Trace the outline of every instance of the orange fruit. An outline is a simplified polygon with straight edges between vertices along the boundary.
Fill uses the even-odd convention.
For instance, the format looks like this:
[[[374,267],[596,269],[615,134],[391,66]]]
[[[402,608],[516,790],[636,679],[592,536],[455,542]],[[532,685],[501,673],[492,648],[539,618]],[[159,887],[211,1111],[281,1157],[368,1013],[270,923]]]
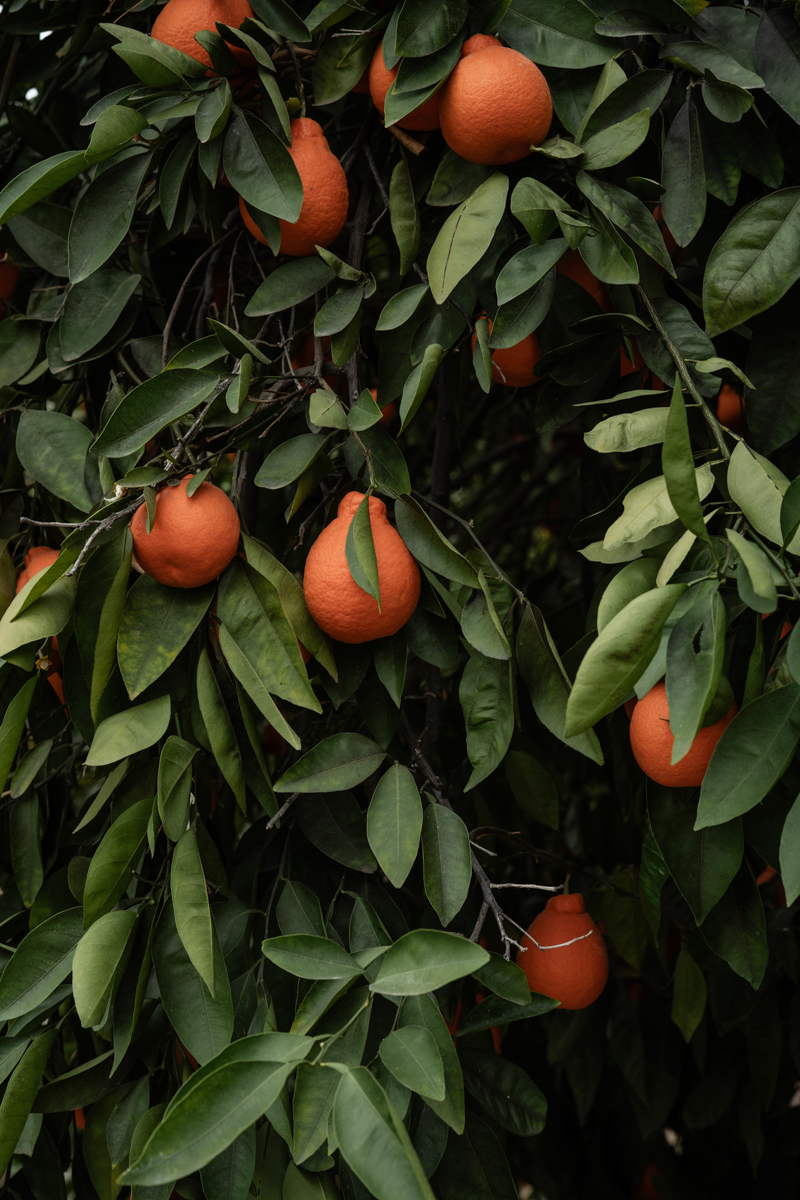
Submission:
[[[692,787],[701,785],[717,742],[738,711],[735,702],[720,721],[700,729],[686,755],[673,765],[671,761],[674,738],[669,725],[669,708],[664,679],[651,689],[637,704],[631,717],[630,728],[631,748],[638,764],[647,776],[665,787]]]
[[[586,911],[583,896],[576,894],[552,896],[544,909],[531,924],[522,942],[526,949],[517,953],[516,963],[523,969],[532,991],[559,1000],[562,1008],[571,1010],[585,1008],[596,1000],[605,986],[608,975],[608,957],[606,947],[597,925]]]
[[[376,107],[383,118],[385,111],[385,101],[387,93],[397,77],[399,66],[387,70],[383,60],[382,40],[375,51],[369,69],[369,92]],[[441,94],[441,88],[421,105],[396,123],[402,128],[418,131],[428,131],[440,128],[439,113]]]
[[[232,503],[221,489],[205,480],[190,498],[185,490],[193,475],[187,475],[174,487],[166,487],[158,492],[156,500],[156,520],[150,533],[146,532],[146,507],[143,503],[136,511],[131,522],[135,558],[146,573],[162,584],[179,588],[193,588],[209,582],[221,573],[236,554],[240,530],[239,518]]]
[[[720,390],[717,400],[717,416],[719,421],[733,431],[739,433],[743,433],[745,422],[744,399],[730,384],[724,384]]]
[[[0,321],[7,315],[7,306],[13,297],[19,275],[19,267],[15,264],[8,260],[5,250],[0,245]]]
[[[623,708],[630,721],[633,714],[633,712],[638,702],[637,698],[634,696],[625,702]]]
[[[634,1200],[659,1200],[659,1194],[655,1186],[654,1177],[657,1172],[657,1166],[654,1162],[650,1162],[645,1167],[635,1194]]]
[[[547,136],[552,120],[553,110],[550,92],[544,76],[528,58],[487,35],[477,34],[465,42],[460,59],[442,90],[439,114],[442,132],[449,147],[467,161],[485,165],[500,165],[516,161],[528,155],[532,145],[539,145]]]
[[[612,311],[611,301],[605,285],[596,278],[586,265],[578,250],[568,250],[559,261],[556,266],[556,272],[571,279],[578,284],[593,297],[603,312],[607,313]]]
[[[254,18],[254,13],[247,0],[168,0],[155,20],[151,32],[153,38],[186,54],[210,68],[209,74],[215,74],[209,54],[194,38],[196,32],[205,30],[216,32],[216,21],[238,29],[246,18]],[[246,67],[254,66],[253,57],[249,51],[228,43],[229,49],[240,64]]]
[[[357,644],[393,635],[406,623],[416,608],[420,592],[420,574],[416,563],[399,534],[389,523],[384,503],[372,495],[369,501],[369,513],[378,571],[381,600],[380,611],[374,598],[361,588],[351,576],[345,553],[346,537],[355,513],[364,498],[359,492],[349,492],[339,503],[337,516],[322,532],[311,547],[306,562],[303,585],[307,607],[320,628],[336,640],[351,644]]]
[[[369,68],[367,66],[358,81],[351,90],[353,93],[360,94],[369,94]]]
[[[297,169],[303,186],[303,203],[297,222],[291,223],[280,219],[282,253],[298,257],[314,254],[316,244],[326,248],[340,233],[346,220],[349,196],[345,174],[338,159],[330,150],[320,125],[316,121],[306,118],[297,118],[291,122],[291,145],[288,149]],[[240,197],[239,207],[246,226],[255,237],[264,244],[269,244],[247,211],[244,200]]]
[[[492,350],[492,380],[514,387],[524,387],[539,382],[540,377],[535,374],[534,368],[541,356],[541,350],[535,335],[532,333],[518,343],[508,348]],[[471,345],[474,353],[476,338],[474,334],[471,339]],[[491,335],[492,321],[488,319],[489,332]]]

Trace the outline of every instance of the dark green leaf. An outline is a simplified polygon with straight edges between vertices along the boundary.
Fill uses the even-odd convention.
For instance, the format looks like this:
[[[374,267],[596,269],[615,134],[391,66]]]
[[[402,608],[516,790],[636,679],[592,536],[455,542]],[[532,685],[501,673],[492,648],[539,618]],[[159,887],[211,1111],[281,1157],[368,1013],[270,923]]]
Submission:
[[[419,996],[473,972],[488,961],[488,953],[475,944],[457,935],[439,931],[420,929],[403,936],[386,952],[377,979],[370,986],[371,990],[387,996]]]
[[[468,14],[468,0],[444,0],[440,4],[432,6],[425,0],[405,0],[398,16],[395,45],[396,53],[405,57],[418,58],[434,54],[445,46],[460,30]]]
[[[61,320],[59,324],[61,353],[65,362],[75,361],[93,349],[112,329],[127,303],[141,283],[141,276],[118,270],[105,269],[96,271],[89,277],[73,285],[67,295]]]
[[[201,715],[214,757],[226,781],[231,788],[242,811],[246,811],[244,767],[234,728],[206,650],[203,649],[198,660],[197,669],[197,699]]]
[[[147,826],[152,810],[152,798],[137,801],[117,818],[104,836],[91,861],[85,883],[83,901],[84,923],[87,928],[95,921],[114,907],[129,885],[133,872],[143,852]]]
[[[467,751],[473,770],[464,790],[468,791],[489,776],[499,765],[508,750],[514,726],[513,699],[511,689],[511,662],[488,657],[476,652],[472,654],[464,670],[459,688],[459,699],[464,716],[467,733]]]
[[[547,1102],[543,1094],[522,1068],[491,1052],[481,1050],[461,1048],[460,1055],[465,1087],[501,1127],[518,1136],[531,1136],[541,1132],[545,1121]]]
[[[306,837],[326,856],[343,865],[364,873],[374,871],[377,865],[367,842],[365,821],[358,803],[350,792],[341,791],[326,795],[303,796],[298,803],[299,823]]]
[[[291,974],[304,979],[320,980],[353,978],[361,973],[361,969],[339,943],[327,938],[309,934],[296,934],[267,939],[262,944],[262,951],[269,960]]]
[[[495,172],[470,195],[444,222],[428,255],[427,267],[431,292],[437,304],[442,304],[461,280],[476,264],[488,248],[503,214],[508,190],[508,177],[499,172]]]
[[[65,414],[36,409],[26,409],[21,414],[17,432],[16,452],[24,468],[49,491],[73,505],[84,513],[88,513],[98,497],[90,495],[85,482],[85,475],[90,473],[94,461],[87,461],[87,453],[93,437],[86,428]],[[99,479],[94,485],[99,493]]]
[[[204,372],[185,368],[177,368],[168,370],[133,388],[117,407],[95,440],[92,450],[108,458],[121,458],[142,449],[148,440],[172,422],[185,415],[209,397],[217,385],[217,377]]]
[[[303,189],[297,169],[285,146],[266,124],[253,116],[244,114],[236,117],[230,125],[226,134],[223,155],[223,169],[233,188],[242,196],[246,203],[265,213],[290,222],[297,221],[303,201]]]
[[[338,791],[343,791],[367,779],[381,764],[385,756],[384,751],[374,742],[360,734],[342,733],[326,738],[300,758],[274,785],[276,792],[288,792],[299,791],[304,793]]]
[[[393,170],[389,187],[391,224],[400,255],[400,277],[404,276],[413,263],[419,250],[421,234],[421,225],[406,157],[402,157]],[[420,297],[427,291],[427,285],[419,285],[423,288]]]
[[[792,14],[779,9],[763,13],[763,19],[758,21],[754,48],[756,69],[763,78],[766,92],[796,123],[800,122],[800,32]]]
[[[170,720],[171,708],[169,695],[164,695],[140,705],[132,707],[107,718],[98,725],[86,760],[87,766],[101,766],[115,763],[155,744],[164,733]]]
[[[198,588],[170,588],[143,574],[128,594],[118,632],[118,652],[120,669],[130,700],[134,699],[162,676],[186,644],[211,604],[215,589],[214,583]]]
[[[666,271],[674,276],[675,270],[663,240],[660,230],[649,209],[631,193],[611,183],[597,179],[583,172],[579,172],[575,182],[583,193],[613,224],[634,241]]]
[[[393,1032],[381,1042],[380,1051],[381,1060],[391,1073],[405,1086],[423,1096],[441,1102],[446,1097],[443,1064],[433,1035],[425,1028],[417,1026],[407,1026]]]
[[[423,868],[425,893],[443,926],[448,926],[463,906],[470,886],[472,874],[469,836],[465,824],[457,814],[440,805],[427,805],[423,818],[422,833]]]
[[[335,276],[334,271],[324,262],[315,255],[288,263],[273,271],[254,293],[245,310],[247,316],[264,316],[298,304],[329,284]]]
[[[134,213],[137,195],[150,163],[150,155],[145,153],[135,155],[113,164],[95,178],[76,205],[69,231],[68,248],[70,281],[74,284],[86,279],[107,261],[128,233]],[[141,128],[141,119],[134,109],[115,107],[114,111],[126,114]],[[65,343],[62,329],[62,348]]]
[[[22,941],[7,964],[0,979],[0,1020],[10,1020],[35,1010],[71,972],[75,948],[83,933],[83,916],[81,908],[71,908],[55,914],[31,930]]]
[[[676,374],[666,427],[662,455],[662,467],[670,500],[683,524],[702,540],[711,542],[704,520],[698,493],[697,480],[680,377]]]
[[[662,166],[662,183],[665,189],[662,201],[662,211],[668,228],[680,246],[686,246],[699,230],[705,216],[706,204],[706,185],[700,129],[696,108],[689,97],[672,122],[665,142]]]
[[[650,784],[648,788],[648,805],[652,830],[658,848],[669,871],[692,911],[698,923],[702,923],[725,893],[741,864],[743,849],[742,823],[737,819],[695,832],[696,803],[693,794],[683,789],[669,789]]]
[[[422,828],[422,806],[417,788],[410,771],[396,762],[383,775],[374,791],[367,816],[367,834],[370,846],[380,866],[394,887],[402,887],[417,856]]]
[[[572,71],[604,63],[614,55],[616,47],[614,42],[595,34],[597,16],[579,0],[567,0],[556,8],[545,0],[511,0],[498,31],[509,44],[537,64],[558,67],[568,63]]]
[[[137,915],[131,910],[119,910],[107,913],[92,924],[76,947],[73,963],[73,992],[76,1009],[83,1028],[87,1028],[101,1024],[124,972],[132,947]]]
[[[215,995],[214,932],[208,898],[205,876],[198,846],[196,828],[189,828],[178,840],[173,853],[170,877],[170,884],[176,928],[184,950],[214,999]]]
[[[703,936],[711,949],[756,990],[761,984],[767,964],[768,952],[764,911],[759,891],[748,864],[744,863],[724,896],[709,914],[702,927]]]

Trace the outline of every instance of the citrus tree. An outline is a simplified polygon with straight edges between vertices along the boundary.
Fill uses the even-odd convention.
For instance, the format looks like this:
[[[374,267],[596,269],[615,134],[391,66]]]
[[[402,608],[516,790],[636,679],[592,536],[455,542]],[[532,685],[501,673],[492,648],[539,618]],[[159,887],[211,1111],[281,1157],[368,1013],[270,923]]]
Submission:
[[[797,313],[800,272],[800,30],[793,6],[674,0],[384,0],[120,1],[4,0],[0,20],[2,510],[0,540],[0,1195],[17,1198],[455,1200],[790,1195],[796,1190],[800,1021],[794,903],[800,892],[800,648]]]

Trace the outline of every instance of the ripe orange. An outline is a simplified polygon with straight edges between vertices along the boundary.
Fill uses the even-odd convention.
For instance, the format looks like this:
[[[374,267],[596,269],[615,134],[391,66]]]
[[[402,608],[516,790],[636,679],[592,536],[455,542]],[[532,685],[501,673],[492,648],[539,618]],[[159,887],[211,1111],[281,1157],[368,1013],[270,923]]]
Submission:
[[[630,721],[633,714],[633,712],[638,702],[637,698],[634,696],[624,703],[624,710]]]
[[[375,51],[369,69],[369,92],[376,107],[383,118],[385,111],[385,98],[397,75],[399,67],[395,66],[390,70],[386,68],[383,56],[382,40]],[[441,89],[419,107],[395,123],[403,128],[418,131],[429,131],[439,128],[439,113]]]
[[[559,261],[556,266],[556,273],[572,279],[593,297],[603,312],[607,313],[612,311],[611,301],[605,285],[596,278],[586,265],[578,250],[568,250]]]
[[[674,787],[695,787],[702,783],[713,752],[722,734],[738,712],[737,704],[733,704],[726,714],[716,723],[700,729],[686,755],[673,766],[671,760],[674,738],[669,725],[669,708],[664,679],[651,689],[637,704],[631,717],[630,728],[631,748],[638,764],[647,776],[663,786]]]
[[[596,1000],[605,986],[608,975],[608,957],[606,947],[597,925],[586,911],[583,896],[576,894],[552,896],[543,911],[531,924],[523,940],[526,950],[518,952],[516,962],[525,972],[531,991],[560,1000],[562,1008],[571,1010],[585,1008]]]
[[[443,88],[439,114],[443,135],[451,149],[468,161],[485,165],[500,165],[516,161],[528,155],[532,145],[539,145],[549,133],[553,111],[550,92],[544,76],[530,60],[515,50],[500,45],[495,38],[479,34],[465,41],[460,60]]]
[[[416,608],[420,592],[420,574],[416,563],[398,533],[388,520],[384,503],[372,495],[369,501],[369,513],[378,570],[381,600],[381,611],[374,598],[361,588],[351,576],[346,557],[345,544],[348,530],[364,495],[350,491],[339,503],[337,516],[322,532],[311,547],[307,558],[303,583],[306,602],[313,618],[323,631],[340,642],[356,644],[393,635],[406,623]]]
[[[181,479],[177,486],[164,488],[158,492],[156,502],[156,521],[150,533],[146,532],[146,507],[143,503],[136,511],[131,522],[135,558],[146,573],[162,584],[179,588],[192,588],[208,583],[225,569],[237,551],[240,529],[239,518],[232,503],[220,489],[206,479],[191,498],[186,495],[186,488],[193,476],[187,475]]]
[[[7,315],[7,306],[13,297],[19,275],[19,267],[8,259],[5,250],[0,245],[0,321]]]
[[[719,421],[733,431],[737,433],[742,433],[745,425],[744,399],[730,384],[724,384],[718,393],[717,416]]]
[[[535,374],[534,369],[535,365],[541,357],[541,350],[535,335],[533,332],[518,343],[508,348],[492,351],[492,380],[514,387],[524,387],[539,382],[540,377]],[[474,334],[470,340],[473,352],[477,341]],[[491,333],[492,321],[488,319],[489,333]]]
[[[254,18],[254,13],[247,0],[168,0],[155,20],[151,32],[153,38],[186,54],[210,68],[209,74],[215,74],[209,54],[193,37],[196,32],[206,30],[216,33],[216,21],[238,29],[246,18]],[[228,43],[229,49],[241,66],[250,67],[254,65],[253,57],[249,51]]]
[[[347,217],[349,195],[345,174],[338,159],[330,150],[320,125],[316,121],[306,118],[297,118],[291,122],[292,145],[288,149],[297,169],[303,186],[303,204],[297,221],[293,223],[281,219],[281,252],[298,257],[314,254],[316,244],[326,248],[340,233]],[[246,226],[253,235],[264,244],[269,244],[248,213],[244,200],[240,197],[239,207]]]

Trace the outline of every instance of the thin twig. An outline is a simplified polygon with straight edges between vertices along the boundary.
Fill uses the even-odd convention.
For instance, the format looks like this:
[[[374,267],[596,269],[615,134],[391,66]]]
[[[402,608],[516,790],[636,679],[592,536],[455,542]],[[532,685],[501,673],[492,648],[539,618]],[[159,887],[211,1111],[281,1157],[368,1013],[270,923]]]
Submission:
[[[521,889],[532,889],[555,893],[563,892],[564,884],[552,886],[533,883],[508,883],[496,883],[490,884],[493,890],[508,888]]]
[[[710,427],[719,450],[725,460],[729,460],[731,456],[725,441],[721,425],[697,390],[681,352],[670,336],[645,290],[641,284],[637,284],[637,290],[659,335],[664,342],[686,387],[699,406],[707,423]]]
[[[168,357],[169,338],[179,309],[191,281],[197,269],[226,242],[239,231],[233,229],[224,234],[220,239],[205,250],[194,263],[187,274],[179,290],[165,325],[162,340],[162,369],[166,368]]]
[[[301,793],[297,792],[292,794],[274,816],[270,819],[265,827],[265,831],[269,831],[285,814]]]
[[[8,58],[2,82],[0,86],[0,117],[3,114],[8,98],[15,68],[17,59],[21,50],[22,40],[21,36],[17,36],[15,40]]]

